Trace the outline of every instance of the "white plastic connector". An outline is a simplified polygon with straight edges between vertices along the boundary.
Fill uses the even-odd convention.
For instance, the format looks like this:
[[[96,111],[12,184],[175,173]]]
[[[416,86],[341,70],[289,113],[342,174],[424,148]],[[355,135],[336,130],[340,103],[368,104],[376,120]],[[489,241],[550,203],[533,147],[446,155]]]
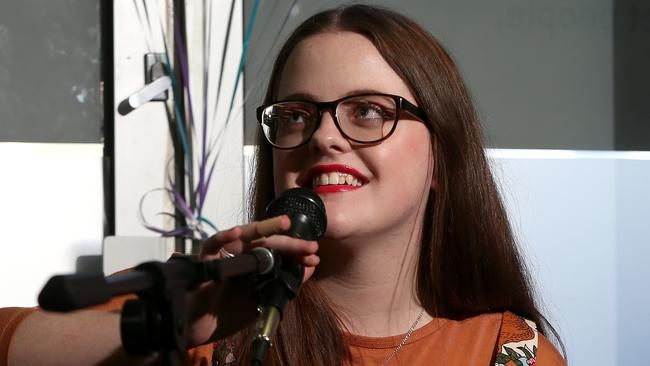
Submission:
[[[120,103],[118,107],[118,111],[121,115],[125,115],[136,109],[154,98],[164,92],[171,87],[172,84],[170,76],[161,76],[152,82],[131,95]]]

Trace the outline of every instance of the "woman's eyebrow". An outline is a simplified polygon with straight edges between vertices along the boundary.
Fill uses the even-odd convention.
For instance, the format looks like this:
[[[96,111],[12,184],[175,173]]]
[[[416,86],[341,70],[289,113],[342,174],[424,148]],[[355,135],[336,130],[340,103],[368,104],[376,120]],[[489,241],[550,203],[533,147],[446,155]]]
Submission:
[[[384,91],[380,91],[375,89],[366,88],[362,89],[358,89],[352,90],[348,92],[341,96],[342,97],[343,97],[366,94],[388,94]]]
[[[317,98],[313,95],[309,93],[303,92],[297,92],[284,96],[283,98],[279,98],[278,102],[279,101],[316,101]]]
[[[296,92],[283,97],[277,101],[296,101],[300,100],[305,101],[317,101],[318,99],[312,94],[305,92]],[[374,89],[370,89],[366,88],[367,89],[355,89],[347,92],[340,96],[339,98],[350,96],[368,94],[386,94],[386,92]]]

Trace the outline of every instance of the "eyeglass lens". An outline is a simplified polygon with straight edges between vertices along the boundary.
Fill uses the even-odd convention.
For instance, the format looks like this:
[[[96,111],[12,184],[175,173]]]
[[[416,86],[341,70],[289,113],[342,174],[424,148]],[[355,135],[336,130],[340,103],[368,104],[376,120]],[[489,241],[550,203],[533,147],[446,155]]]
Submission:
[[[393,97],[378,95],[361,95],[344,99],[339,102],[335,112],[339,127],[342,133],[349,138],[359,142],[375,142],[384,139],[391,131],[396,120],[396,101]],[[319,124],[320,115],[317,105],[309,102],[279,102],[264,109],[262,116],[262,127],[267,138],[275,145],[288,148],[300,145],[309,139]]]

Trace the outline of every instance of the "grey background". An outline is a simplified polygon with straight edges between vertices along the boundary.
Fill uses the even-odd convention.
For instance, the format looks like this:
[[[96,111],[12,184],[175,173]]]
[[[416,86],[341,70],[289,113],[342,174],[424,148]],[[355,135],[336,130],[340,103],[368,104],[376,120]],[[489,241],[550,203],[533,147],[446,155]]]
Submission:
[[[2,0],[0,7],[0,141],[29,142],[83,142],[96,143],[101,141],[101,110],[99,94],[100,66],[99,2],[84,0]]]
[[[485,129],[488,146],[506,148],[530,148],[650,150],[650,133],[647,85],[650,81],[650,70],[646,66],[650,57],[650,2],[642,0],[438,0],[434,1],[408,0],[397,2],[383,0],[370,2],[390,7],[409,15],[427,27],[452,53],[473,94]],[[85,0],[26,1],[11,0],[0,2],[0,141],[65,142],[101,142],[102,134],[99,82],[100,76],[99,3]],[[279,44],[298,23],[315,12],[347,2],[341,1],[299,1],[284,29],[279,28],[293,1],[262,1],[250,46],[245,77],[246,108],[245,117],[245,143],[252,143],[256,126],[253,110],[262,98],[271,64]],[[253,0],[245,0],[245,13],[249,14]]]
[[[615,49],[615,143],[617,148],[629,150],[650,150],[650,91],[650,1],[644,0],[617,0],[614,7],[615,33],[614,43]]]
[[[578,0],[487,0],[405,0],[400,2],[388,1],[371,1],[367,3],[387,6],[410,16],[428,28],[453,55],[472,92],[484,126],[488,146],[503,148],[540,148],[606,150],[650,150],[650,130],[645,122],[648,110],[644,102],[649,99],[644,87],[650,74],[645,66],[649,58],[650,3],[646,1]],[[299,1],[284,29],[279,28],[289,10],[292,0],[262,2],[251,43],[245,84],[247,95],[245,138],[247,144],[253,143],[255,123],[254,108],[262,99],[272,61],[281,42],[297,24],[315,12],[349,2],[345,1]],[[250,13],[254,1],[245,0],[245,15]],[[275,36],[280,29],[281,33],[278,41]]]

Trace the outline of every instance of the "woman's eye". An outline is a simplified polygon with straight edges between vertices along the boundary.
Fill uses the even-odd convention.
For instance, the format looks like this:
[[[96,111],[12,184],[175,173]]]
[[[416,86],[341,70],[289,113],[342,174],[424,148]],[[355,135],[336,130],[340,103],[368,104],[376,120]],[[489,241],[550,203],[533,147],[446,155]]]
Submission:
[[[358,106],[355,113],[355,118],[366,119],[379,119],[383,120],[386,115],[382,108],[376,105],[368,104],[364,104]]]
[[[303,112],[299,111],[286,111],[284,115],[284,118],[285,122],[293,124],[302,124],[307,123],[308,116]]]

